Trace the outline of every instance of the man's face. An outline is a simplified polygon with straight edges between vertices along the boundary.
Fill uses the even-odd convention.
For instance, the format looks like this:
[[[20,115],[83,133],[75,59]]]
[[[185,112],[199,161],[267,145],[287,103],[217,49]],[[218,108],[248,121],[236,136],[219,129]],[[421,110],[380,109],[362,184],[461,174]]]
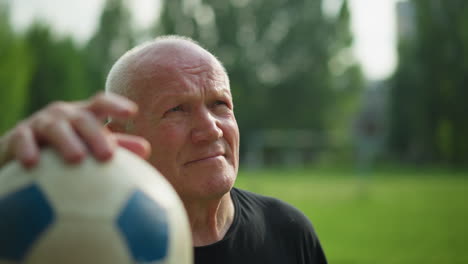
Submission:
[[[144,137],[151,143],[152,153],[149,162],[159,170],[172,184],[183,200],[218,198],[228,192],[234,183],[237,173],[238,165],[239,133],[233,110],[233,104],[227,77],[221,67],[213,58],[205,56],[201,59],[181,61],[164,66],[156,65],[153,72],[150,65],[146,75],[135,84],[142,93],[137,101],[140,107],[140,114],[135,120],[135,133]]]

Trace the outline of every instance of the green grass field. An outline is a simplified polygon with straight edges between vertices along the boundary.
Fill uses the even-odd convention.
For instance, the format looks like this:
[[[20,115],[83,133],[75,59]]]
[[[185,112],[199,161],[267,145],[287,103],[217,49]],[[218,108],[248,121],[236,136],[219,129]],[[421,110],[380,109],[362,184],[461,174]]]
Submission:
[[[271,170],[251,172],[241,170],[236,185],[237,187],[280,198],[299,208],[312,220],[330,264],[376,263],[383,264],[388,263],[409,264],[421,263],[430,264],[468,263],[468,171],[452,171],[441,169],[399,169],[393,168],[381,168],[360,177],[351,169],[337,169]]]

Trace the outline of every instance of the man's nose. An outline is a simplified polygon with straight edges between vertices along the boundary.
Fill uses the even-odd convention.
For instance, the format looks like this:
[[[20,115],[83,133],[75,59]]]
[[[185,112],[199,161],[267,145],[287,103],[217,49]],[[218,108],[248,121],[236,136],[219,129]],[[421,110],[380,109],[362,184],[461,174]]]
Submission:
[[[223,136],[223,132],[219,126],[220,122],[212,112],[207,109],[203,109],[193,117],[192,124],[193,122],[192,128],[191,135],[193,142],[214,141],[222,137]]]

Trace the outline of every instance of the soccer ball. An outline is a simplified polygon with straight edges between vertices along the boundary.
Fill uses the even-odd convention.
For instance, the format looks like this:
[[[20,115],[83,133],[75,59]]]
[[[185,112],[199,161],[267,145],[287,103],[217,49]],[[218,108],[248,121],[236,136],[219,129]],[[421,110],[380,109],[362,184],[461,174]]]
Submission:
[[[86,264],[90,263],[105,264],[155,263],[162,264],[192,264],[193,254],[190,229],[183,204],[170,184],[150,165],[124,149],[118,149],[111,161],[102,164],[89,157],[78,165],[67,165],[53,150],[42,150],[39,165],[31,170],[23,169],[17,161],[7,164],[0,172],[0,264],[22,263],[27,264]]]

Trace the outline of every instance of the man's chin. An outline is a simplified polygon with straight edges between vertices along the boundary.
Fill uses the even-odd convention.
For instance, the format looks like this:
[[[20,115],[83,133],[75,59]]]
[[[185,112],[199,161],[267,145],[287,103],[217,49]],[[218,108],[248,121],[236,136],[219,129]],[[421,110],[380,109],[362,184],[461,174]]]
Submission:
[[[195,196],[200,199],[214,199],[221,198],[227,193],[229,193],[233,186],[235,181],[235,175],[234,171],[225,172],[225,170],[219,172],[213,173],[213,171],[205,171],[197,170],[197,174],[192,174],[193,178],[185,184],[186,188],[185,192],[190,196],[194,197]]]

